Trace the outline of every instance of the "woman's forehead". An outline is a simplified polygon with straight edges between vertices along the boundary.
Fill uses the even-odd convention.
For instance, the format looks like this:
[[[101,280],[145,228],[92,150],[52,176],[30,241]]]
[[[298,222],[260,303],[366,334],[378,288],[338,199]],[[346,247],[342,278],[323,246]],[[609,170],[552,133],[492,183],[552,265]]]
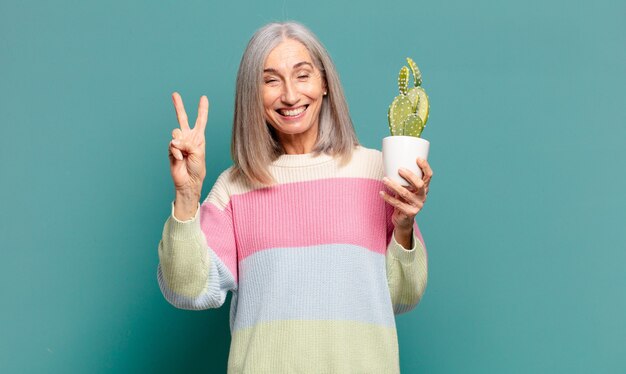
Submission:
[[[264,70],[279,70],[299,68],[299,67],[306,66],[313,67],[313,62],[310,54],[308,50],[301,42],[291,39],[287,39],[282,41],[271,51],[266,59],[264,66]]]

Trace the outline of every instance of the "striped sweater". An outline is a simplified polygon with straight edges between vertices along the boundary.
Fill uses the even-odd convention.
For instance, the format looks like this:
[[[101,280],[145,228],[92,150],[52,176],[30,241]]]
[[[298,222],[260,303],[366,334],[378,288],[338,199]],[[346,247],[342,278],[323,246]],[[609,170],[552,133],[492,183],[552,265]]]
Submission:
[[[166,222],[158,250],[159,260],[157,275],[159,286],[167,301],[178,308],[195,310],[222,307],[228,291],[232,292],[230,311],[231,343],[228,362],[228,373],[399,373],[399,355],[395,315],[414,309],[423,294],[427,280],[427,255],[417,223],[413,228],[412,249],[405,249],[393,238],[392,207],[380,197],[379,191],[387,188],[383,184],[382,155],[380,151],[357,146],[349,163],[341,168],[337,159],[325,154],[314,157],[310,154],[282,155],[269,166],[279,185],[268,188],[253,189],[242,183],[228,180],[232,167],[222,173],[193,219],[180,221],[171,215]]]

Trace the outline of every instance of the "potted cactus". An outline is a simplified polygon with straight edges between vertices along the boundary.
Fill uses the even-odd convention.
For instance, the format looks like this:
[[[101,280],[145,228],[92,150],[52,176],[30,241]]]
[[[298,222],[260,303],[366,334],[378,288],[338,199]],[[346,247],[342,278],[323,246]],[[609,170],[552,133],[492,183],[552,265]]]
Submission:
[[[405,186],[410,184],[398,174],[399,167],[405,168],[422,177],[422,173],[416,162],[417,158],[427,159],[429,148],[429,142],[420,137],[428,119],[429,109],[429,102],[425,91],[421,86],[422,82],[420,70],[411,58],[407,58],[409,67],[403,66],[400,70],[398,78],[398,87],[400,94],[396,96],[389,107],[388,114],[389,128],[391,135],[383,139],[382,150],[385,176]],[[410,71],[413,75],[413,87],[409,88],[409,81]]]

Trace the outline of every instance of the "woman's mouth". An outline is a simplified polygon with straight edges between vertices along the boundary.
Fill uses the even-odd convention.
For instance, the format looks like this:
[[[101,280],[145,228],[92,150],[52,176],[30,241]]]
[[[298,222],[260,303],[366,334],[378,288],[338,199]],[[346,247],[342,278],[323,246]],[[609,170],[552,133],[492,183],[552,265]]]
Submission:
[[[292,109],[280,109],[276,111],[284,118],[287,119],[297,119],[302,117],[308,107],[308,105],[307,105]]]

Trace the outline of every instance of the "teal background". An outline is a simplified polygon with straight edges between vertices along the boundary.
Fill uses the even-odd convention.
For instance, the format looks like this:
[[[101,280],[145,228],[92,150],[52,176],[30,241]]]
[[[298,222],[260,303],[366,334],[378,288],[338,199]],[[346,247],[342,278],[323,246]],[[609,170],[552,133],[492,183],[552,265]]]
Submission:
[[[0,373],[34,373],[225,372],[229,345],[228,308],[198,312],[177,310],[163,299],[156,281],[157,246],[174,194],[167,161],[167,144],[177,123],[169,94],[180,91],[190,118],[195,119],[199,96],[206,93],[211,105],[206,133],[208,169],[203,198],[219,173],[230,165],[230,141],[235,75],[244,47],[255,30],[269,21],[295,19],[309,26],[326,45],[339,70],[359,138],[365,146],[380,149],[382,137],[387,136],[386,109],[395,94],[396,74],[408,55],[421,67],[432,113],[423,136],[432,142],[429,160],[435,172],[427,204],[417,217],[429,250],[429,287],[417,310],[397,317],[402,373],[626,373],[626,215],[624,87],[626,83],[626,4],[622,1],[413,1],[312,2],[108,1],[1,1],[0,6],[0,164],[2,196],[0,282]]]

